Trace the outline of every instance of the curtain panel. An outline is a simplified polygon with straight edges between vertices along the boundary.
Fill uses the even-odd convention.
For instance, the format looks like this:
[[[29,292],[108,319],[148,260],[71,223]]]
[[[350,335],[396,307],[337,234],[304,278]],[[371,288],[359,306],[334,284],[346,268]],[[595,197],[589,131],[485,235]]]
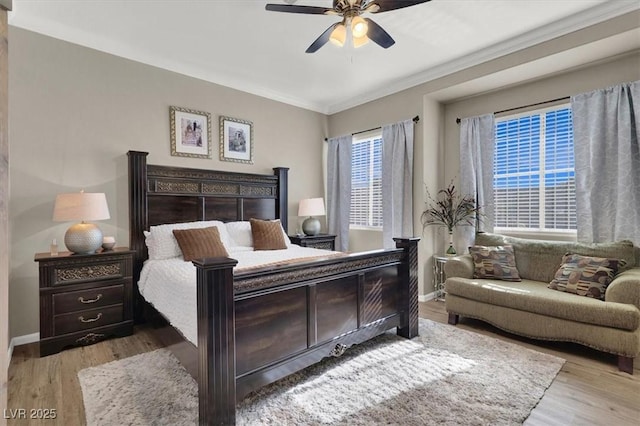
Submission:
[[[383,248],[395,248],[394,237],[413,237],[413,159],[414,137],[414,120],[406,120],[401,122],[383,126],[382,131],[382,205],[383,227]]]
[[[475,239],[475,233],[480,231],[493,232],[494,219],[493,183],[495,140],[495,120],[493,114],[478,116],[461,119],[460,132],[460,196],[471,195],[475,197],[476,205],[480,207],[481,219],[477,221],[476,227],[468,226],[460,226],[457,230],[457,236],[456,241],[459,247],[464,248],[458,253],[465,253],[468,247],[472,245]]]
[[[327,168],[327,207],[328,233],[336,235],[335,247],[339,251],[348,251],[349,237],[349,230],[351,195],[351,171],[352,149],[352,135],[346,135],[328,139]]]
[[[640,244],[640,144],[639,139],[640,117],[640,81],[635,81],[570,97],[573,117],[576,190],[577,232],[578,240],[586,242],[604,242],[625,239],[631,239],[636,245]]]

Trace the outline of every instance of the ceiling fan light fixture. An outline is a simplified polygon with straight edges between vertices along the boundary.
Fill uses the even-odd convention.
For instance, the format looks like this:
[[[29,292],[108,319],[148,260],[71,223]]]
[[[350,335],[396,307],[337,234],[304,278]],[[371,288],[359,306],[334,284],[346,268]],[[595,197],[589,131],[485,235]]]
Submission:
[[[361,38],[366,36],[368,32],[368,24],[361,16],[357,16],[352,19],[351,24],[351,28],[354,39],[357,38]]]
[[[353,37],[353,44],[354,48],[358,48],[362,46],[363,46],[369,42],[369,38],[365,35],[361,37]]]
[[[345,25],[341,23],[336,26],[332,32],[330,36],[330,41],[334,44],[340,47],[342,47],[344,44],[346,40],[346,33],[347,33]]]

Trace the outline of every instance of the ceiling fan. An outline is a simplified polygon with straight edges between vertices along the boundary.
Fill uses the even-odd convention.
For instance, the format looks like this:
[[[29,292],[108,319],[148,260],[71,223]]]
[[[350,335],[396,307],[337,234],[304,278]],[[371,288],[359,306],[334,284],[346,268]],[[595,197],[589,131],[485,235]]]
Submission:
[[[394,39],[380,26],[370,19],[361,17],[362,13],[380,13],[425,3],[432,0],[333,0],[333,8],[287,4],[266,4],[266,11],[272,11],[305,14],[317,14],[342,16],[342,21],[332,25],[326,30],[307,48],[306,53],[314,53],[330,41],[339,46],[343,46],[347,36],[347,28],[350,28],[354,47],[359,47],[371,40],[386,49],[395,44]]]

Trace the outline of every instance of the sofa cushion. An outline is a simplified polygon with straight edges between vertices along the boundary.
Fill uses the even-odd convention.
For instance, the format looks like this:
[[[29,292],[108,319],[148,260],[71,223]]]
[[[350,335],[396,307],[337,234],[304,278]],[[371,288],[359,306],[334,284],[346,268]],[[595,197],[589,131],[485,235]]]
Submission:
[[[474,265],[474,278],[489,278],[510,281],[521,281],[518,271],[516,267],[515,258],[512,246],[508,245],[502,246],[476,246],[469,247],[469,251],[473,259]]]
[[[624,240],[610,243],[596,243],[592,244],[569,242],[532,240],[487,233],[476,234],[475,244],[487,246],[509,245],[513,246],[517,267],[521,278],[549,283],[554,279],[556,271],[560,268],[563,256],[568,253],[607,258],[623,259],[628,262],[621,271],[635,266],[635,256],[633,242]]]
[[[625,260],[583,256],[576,254],[566,254],[563,258],[561,266],[556,273],[554,278],[550,283],[548,287],[551,289],[604,300],[606,289],[620,268],[626,264]]]
[[[524,279],[518,283],[503,281],[449,277],[446,282],[446,292],[462,298],[515,309],[568,320],[635,331],[640,325],[640,310],[632,304],[608,302],[586,297],[578,297],[573,294],[552,290],[547,287],[547,283]],[[539,325],[544,328],[544,324]]]

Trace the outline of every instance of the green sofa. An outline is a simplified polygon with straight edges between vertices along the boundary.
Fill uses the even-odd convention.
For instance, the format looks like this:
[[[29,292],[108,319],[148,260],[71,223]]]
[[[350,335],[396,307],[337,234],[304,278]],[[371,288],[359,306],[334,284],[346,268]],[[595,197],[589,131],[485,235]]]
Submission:
[[[506,331],[523,336],[537,339],[574,342],[618,356],[618,369],[633,375],[633,360],[640,352],[640,268],[639,251],[629,240],[612,243],[594,244],[531,240],[486,233],[476,234],[475,244],[485,246],[512,245],[521,282],[473,278],[474,266],[471,255],[463,255],[449,259],[445,266],[446,281],[445,285],[446,297],[445,302],[450,324],[457,324],[460,316],[480,319]],[[623,259],[628,263],[606,289],[605,301],[549,289],[548,285],[561,265],[562,257],[566,252],[589,256]]]

